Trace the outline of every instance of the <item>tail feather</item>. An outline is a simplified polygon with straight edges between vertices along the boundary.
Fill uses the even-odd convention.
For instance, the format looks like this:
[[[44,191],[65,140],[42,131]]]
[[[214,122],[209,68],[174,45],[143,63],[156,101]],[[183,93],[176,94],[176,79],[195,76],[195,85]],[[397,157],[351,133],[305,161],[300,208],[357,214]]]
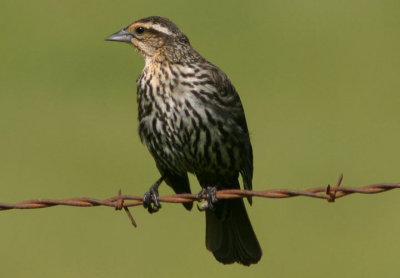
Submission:
[[[255,234],[248,216],[242,199],[232,199],[228,200],[220,200],[217,204],[216,211],[206,211],[206,248],[211,251],[219,262],[226,264],[230,264],[236,262],[247,266],[258,262],[262,255],[262,251]]]

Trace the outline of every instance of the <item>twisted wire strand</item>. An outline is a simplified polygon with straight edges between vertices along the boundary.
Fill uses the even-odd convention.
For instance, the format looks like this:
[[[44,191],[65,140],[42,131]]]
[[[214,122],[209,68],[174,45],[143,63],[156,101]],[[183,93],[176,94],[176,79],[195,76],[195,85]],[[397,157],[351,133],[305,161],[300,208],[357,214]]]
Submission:
[[[226,189],[217,191],[215,196],[219,199],[223,199],[242,198],[251,196],[255,197],[270,198],[288,198],[301,196],[321,199],[325,199],[329,202],[333,202],[337,199],[348,195],[357,193],[362,194],[373,194],[380,193],[394,189],[400,188],[400,183],[383,183],[370,185],[359,187],[340,187],[343,178],[343,174],[341,174],[335,186],[320,187],[301,190],[280,189],[274,190],[264,190],[258,191],[235,189]],[[136,223],[128,208],[142,205],[143,196],[137,195],[123,195],[119,189],[118,195],[113,197],[102,200],[84,197],[80,198],[54,199],[35,199],[13,203],[4,203],[0,202],[0,211],[15,209],[33,209],[57,206],[72,206],[83,207],[106,206],[113,207],[117,210],[125,210],[132,224],[136,227]],[[200,201],[197,194],[173,194],[175,195],[160,196],[158,201],[168,203],[183,203],[187,202]]]

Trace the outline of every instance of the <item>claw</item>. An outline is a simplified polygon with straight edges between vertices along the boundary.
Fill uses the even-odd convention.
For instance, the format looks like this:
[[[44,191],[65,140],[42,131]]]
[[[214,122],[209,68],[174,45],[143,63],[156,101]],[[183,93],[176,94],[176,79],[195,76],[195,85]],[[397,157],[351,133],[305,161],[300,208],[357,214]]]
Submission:
[[[143,206],[148,209],[149,212],[152,213],[157,212],[161,207],[161,205],[159,201],[159,197],[158,190],[152,188],[144,194],[143,199]]]
[[[198,201],[204,200],[203,199],[203,195],[205,195],[204,202],[197,206],[200,211],[209,210],[215,210],[215,208],[214,204],[218,202],[218,198],[216,197],[217,187],[214,186],[214,187],[209,186],[204,188],[197,194],[197,197]]]
[[[162,177],[158,180],[157,180],[155,184],[151,186],[149,190],[144,194],[143,199],[143,206],[151,213],[157,212],[161,207],[161,205],[159,201],[159,197],[158,188],[163,180],[164,180],[164,177]]]
[[[198,210],[200,211],[204,211],[208,209],[209,207],[209,205],[207,201],[205,200],[199,205],[198,203],[197,206]]]

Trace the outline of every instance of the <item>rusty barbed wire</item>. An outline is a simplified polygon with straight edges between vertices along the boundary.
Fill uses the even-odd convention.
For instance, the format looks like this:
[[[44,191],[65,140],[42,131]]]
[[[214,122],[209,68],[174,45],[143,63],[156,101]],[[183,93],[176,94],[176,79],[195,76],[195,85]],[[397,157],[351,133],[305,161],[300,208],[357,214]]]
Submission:
[[[333,202],[337,199],[354,193],[365,194],[373,194],[380,193],[394,189],[400,188],[400,183],[383,183],[370,185],[359,187],[342,187],[343,174],[341,174],[337,182],[334,186],[329,185],[324,187],[319,187],[302,190],[279,189],[277,190],[264,190],[258,191],[235,189],[226,189],[217,191],[215,196],[219,199],[223,199],[242,198],[251,196],[255,197],[270,198],[288,198],[301,196],[321,199],[325,199],[329,202]],[[13,203],[4,203],[0,202],[0,211],[15,209],[33,209],[57,206],[68,206],[87,207],[104,206],[113,207],[117,210],[125,210],[133,226],[137,226],[135,221],[128,208],[142,205],[143,196],[137,195],[123,195],[119,189],[118,195],[107,199],[101,200],[93,198],[84,198],[50,199],[36,199]],[[200,201],[197,194],[173,194],[175,195],[160,196],[158,201],[168,203],[183,203],[187,202]]]

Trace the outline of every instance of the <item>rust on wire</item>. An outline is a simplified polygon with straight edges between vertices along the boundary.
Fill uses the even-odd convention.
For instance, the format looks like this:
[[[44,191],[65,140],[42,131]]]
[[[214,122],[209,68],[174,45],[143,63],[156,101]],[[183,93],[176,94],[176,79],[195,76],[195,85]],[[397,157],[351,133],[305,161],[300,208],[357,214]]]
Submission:
[[[321,199],[325,199],[329,202],[335,202],[336,199],[341,198],[354,193],[365,194],[374,194],[383,192],[398,188],[400,188],[400,183],[385,183],[369,185],[356,188],[354,187],[345,187],[341,186],[343,178],[343,174],[341,174],[335,186],[320,187],[301,190],[290,190],[286,189],[254,191],[250,190],[230,189],[218,190],[215,196],[219,199],[243,198],[249,196],[267,198],[288,198],[301,196]],[[38,199],[30,200],[14,203],[0,203],[0,211],[14,209],[33,209],[50,207],[59,205],[66,206],[88,207],[101,206],[106,206],[113,207],[117,210],[125,210],[133,226],[137,226],[135,221],[128,208],[143,205],[142,200],[143,196],[135,195],[123,195],[120,189],[117,196],[102,200],[91,198],[46,199]],[[198,194],[174,194],[176,195],[160,196],[158,201],[169,203],[181,203],[198,201]]]
[[[342,173],[339,177],[337,182],[335,186],[333,187],[332,188],[329,184],[327,187],[326,191],[326,195],[329,196],[328,201],[329,202],[335,202],[337,194],[336,196],[336,194],[343,179],[343,175]]]
[[[124,209],[127,214],[129,219],[130,219],[131,223],[134,227],[137,227],[136,221],[134,219],[127,206],[124,206],[124,200],[122,197],[122,193],[121,188],[118,192],[118,194],[117,198],[115,202],[115,210],[120,210]]]

